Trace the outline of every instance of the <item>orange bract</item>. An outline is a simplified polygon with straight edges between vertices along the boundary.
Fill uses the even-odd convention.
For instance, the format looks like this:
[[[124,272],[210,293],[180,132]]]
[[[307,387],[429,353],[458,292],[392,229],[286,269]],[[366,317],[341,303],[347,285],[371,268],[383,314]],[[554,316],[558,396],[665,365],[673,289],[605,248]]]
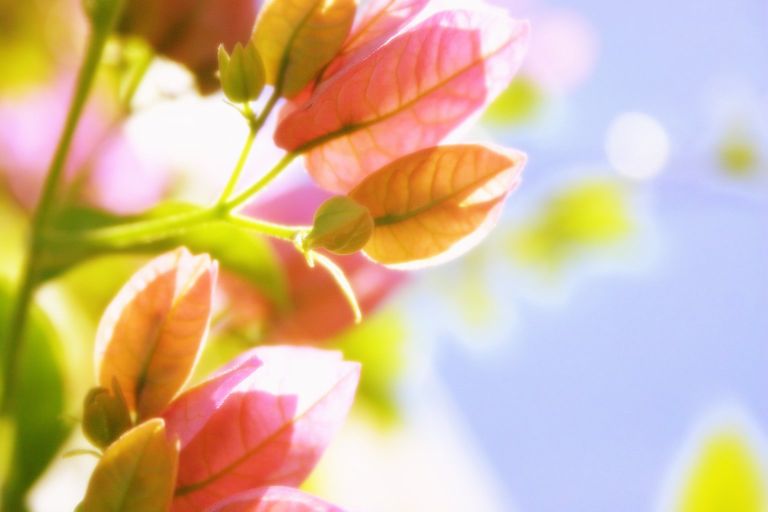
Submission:
[[[206,255],[194,256],[182,248],[156,258],[140,270],[121,290],[106,310],[98,329],[96,339],[96,363],[98,379],[103,388],[110,386],[113,378],[117,379],[130,409],[135,410],[140,419],[157,415],[166,406],[188,379],[199,353],[209,325],[213,290],[217,272],[217,264]]]
[[[495,222],[504,198],[519,184],[520,172],[526,161],[525,155],[515,151],[500,152],[480,145],[456,145],[423,150],[404,157],[375,172],[349,193],[350,197],[370,210],[376,227],[364,250],[371,259],[384,264],[424,263],[434,258],[444,260],[465,251],[486,234]]]

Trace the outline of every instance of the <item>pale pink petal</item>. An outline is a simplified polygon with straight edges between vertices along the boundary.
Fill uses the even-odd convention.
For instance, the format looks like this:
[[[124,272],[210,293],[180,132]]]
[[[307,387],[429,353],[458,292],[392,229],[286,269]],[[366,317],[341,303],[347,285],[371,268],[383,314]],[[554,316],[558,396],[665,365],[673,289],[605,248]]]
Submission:
[[[371,0],[363,9],[350,34],[336,58],[328,65],[321,79],[326,80],[344,68],[362,60],[368,56],[394,35],[429,4],[430,0]]]
[[[340,353],[300,347],[261,347],[248,352],[263,363],[262,367],[235,386],[198,432],[181,450],[176,496],[172,510],[176,512],[198,511],[236,493],[257,487],[273,485],[298,486],[309,474],[334,434],[342,424],[352,402],[359,376],[360,364],[343,361]],[[173,432],[173,423],[168,422],[169,431]]]
[[[274,486],[263,488],[255,489],[238,494],[214,505],[208,512],[343,512],[343,510],[320,499],[293,488],[287,487]]]
[[[174,400],[164,411],[163,416],[171,432],[178,436],[182,446],[186,446],[222,406],[234,389],[261,366],[262,362],[252,353],[246,353],[228,364],[217,372],[207,380],[188,390]]]
[[[307,152],[306,162],[310,173],[317,183],[331,191],[346,192],[370,173],[398,157],[436,144],[505,88],[519,67],[526,49],[529,31],[528,23],[512,20],[501,10],[495,14],[454,11],[437,14],[393,39],[367,58],[349,67],[318,87],[310,100],[282,121],[275,134],[276,143],[287,150]]]
[[[529,54],[522,72],[547,91],[558,94],[566,93],[579,86],[588,79],[595,67],[598,51],[598,37],[590,22],[580,14],[569,10],[552,9],[545,11],[534,18],[534,24],[536,28],[536,36],[531,44]]]

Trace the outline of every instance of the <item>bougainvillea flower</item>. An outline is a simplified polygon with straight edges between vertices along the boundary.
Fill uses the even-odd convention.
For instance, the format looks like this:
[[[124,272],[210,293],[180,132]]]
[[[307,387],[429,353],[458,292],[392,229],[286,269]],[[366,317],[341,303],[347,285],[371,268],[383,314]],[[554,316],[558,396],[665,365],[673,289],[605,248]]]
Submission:
[[[273,486],[253,490],[238,494],[220,502],[211,508],[209,512],[343,512],[341,509],[331,504],[293,488],[277,486]]]
[[[275,242],[274,246],[288,282],[289,306],[285,311],[272,310],[272,317],[267,319],[268,338],[278,341],[318,341],[328,339],[354,324],[354,317],[346,299],[335,281],[324,269],[308,267],[305,258],[291,246],[283,242]],[[374,263],[359,253],[345,256],[329,255],[344,271],[354,290],[364,315],[370,313],[387,297],[408,279],[408,274],[388,269]],[[308,184],[295,187],[268,200],[252,204],[247,208],[246,213],[255,217],[288,224],[306,225],[311,223],[314,212],[330,194],[314,186]]]
[[[142,36],[160,54],[181,63],[194,73],[201,91],[207,93],[218,89],[219,83],[215,75],[217,68],[217,48],[221,43],[230,51],[238,41],[244,44],[249,40],[258,10],[259,0],[199,0],[192,2],[185,0],[127,0],[122,19],[119,26],[120,33]]]
[[[207,255],[194,256],[182,248],[156,258],[139,270],[121,290],[107,308],[97,330],[95,356],[98,379],[102,387],[109,387],[115,378],[122,390],[129,408],[136,411],[140,420],[160,413],[188,379],[197,360],[208,329],[214,287],[218,265]]]
[[[351,405],[359,378],[360,364],[342,360],[341,353],[308,348],[282,346],[257,348],[247,352],[218,372],[210,379],[180,395],[163,414],[169,433],[178,435],[181,445],[177,485],[172,510],[176,512],[199,511],[235,494],[256,488],[275,485],[295,487],[303,482],[317,463],[325,448],[341,425]]]
[[[116,125],[116,114],[103,102],[91,101],[86,109],[77,129],[65,170],[68,185],[79,187],[72,195],[97,206],[121,214],[136,213],[151,207],[164,195],[167,188],[167,175],[162,167],[138,153]],[[26,208],[31,208],[36,202],[41,190],[44,177],[61,132],[71,91],[70,78],[58,82],[51,87],[31,92],[11,102],[0,102],[0,171],[7,179],[7,185],[14,197]]]
[[[314,180],[324,188],[336,192],[347,192],[369,174],[397,158],[417,150],[433,146],[484,106],[506,87],[522,62],[529,36],[529,23],[511,19],[504,11],[480,12],[455,10],[436,14],[391,39],[366,58],[349,66],[318,86],[309,99],[281,121],[275,133],[275,143],[287,150],[306,153],[306,165]]]

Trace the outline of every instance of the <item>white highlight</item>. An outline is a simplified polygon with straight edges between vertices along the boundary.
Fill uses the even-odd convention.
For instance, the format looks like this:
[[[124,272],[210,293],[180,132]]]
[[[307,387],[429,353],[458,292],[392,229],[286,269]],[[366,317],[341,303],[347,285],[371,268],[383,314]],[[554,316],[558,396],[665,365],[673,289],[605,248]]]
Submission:
[[[629,112],[618,115],[611,123],[606,136],[605,148],[609,162],[616,170],[620,174],[636,180],[646,180],[654,177],[662,171],[668,160],[670,151],[670,144],[666,130],[657,120],[646,114],[638,112]]]

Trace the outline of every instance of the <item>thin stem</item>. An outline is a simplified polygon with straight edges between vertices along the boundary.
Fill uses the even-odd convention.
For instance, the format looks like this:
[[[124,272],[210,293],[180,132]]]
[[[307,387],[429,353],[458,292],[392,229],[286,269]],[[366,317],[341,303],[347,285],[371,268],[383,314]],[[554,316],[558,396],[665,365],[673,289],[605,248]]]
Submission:
[[[252,129],[248,132],[248,136],[237,163],[217,203],[218,204],[223,204],[232,193],[238,181],[248,159],[251,150],[257,135],[257,132]]]
[[[283,158],[265,175],[250,187],[240,194],[223,204],[224,208],[228,211],[233,211],[241,206],[259,192],[278,176],[299,154],[294,152],[290,152],[285,154]]]
[[[269,236],[289,241],[293,241],[298,234],[311,228],[304,226],[288,226],[266,222],[237,214],[230,214],[226,217],[231,223]]]
[[[245,103],[245,115],[249,120],[249,133],[237,164],[231,175],[229,180],[217,203],[219,205],[224,204],[231,195],[239,180],[246,163],[256,137],[270,115],[277,103],[281,95],[279,88],[275,87],[273,91],[264,107],[258,117],[254,117],[249,105]]]
[[[147,47],[142,55],[123,92],[120,102],[123,112],[127,114],[132,111],[132,101],[142,82],[154,59],[155,55],[151,48]]]
[[[16,378],[19,354],[29,310],[37,284],[36,267],[41,247],[41,233],[49,219],[76,129],[93,85],[106,43],[121,6],[119,2],[105,11],[108,15],[93,24],[85,56],[77,78],[75,89],[60,139],[48,170],[39,201],[31,222],[26,256],[9,322],[2,347],[4,356],[2,377],[3,383],[0,399],[0,412],[4,414],[10,409]]]

